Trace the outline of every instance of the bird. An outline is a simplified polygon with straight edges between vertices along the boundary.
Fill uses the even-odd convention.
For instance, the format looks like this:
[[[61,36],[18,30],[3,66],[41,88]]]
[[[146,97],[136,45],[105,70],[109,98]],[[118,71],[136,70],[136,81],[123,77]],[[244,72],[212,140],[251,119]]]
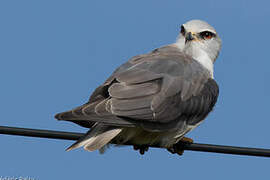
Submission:
[[[181,142],[187,142],[192,143],[193,139],[184,136],[185,134],[192,130],[204,121],[207,116],[213,109],[217,101],[219,93],[219,88],[217,83],[214,79],[214,64],[219,54],[222,42],[215,29],[205,21],[195,19],[182,24],[179,29],[179,35],[174,43],[160,47],[146,54],[138,55],[133,57],[116,69],[109,78],[92,93],[87,103],[68,111],[56,114],[55,118],[59,120],[63,120],[75,123],[83,127],[89,128],[89,131],[76,142],[66,149],[67,151],[81,147],[88,151],[92,151],[99,150],[102,154],[110,144],[115,144],[122,145],[127,143],[133,145],[134,149],[143,154],[147,151],[149,147],[156,145],[167,149],[172,153],[178,153],[180,156],[184,151],[176,148],[175,144]]]

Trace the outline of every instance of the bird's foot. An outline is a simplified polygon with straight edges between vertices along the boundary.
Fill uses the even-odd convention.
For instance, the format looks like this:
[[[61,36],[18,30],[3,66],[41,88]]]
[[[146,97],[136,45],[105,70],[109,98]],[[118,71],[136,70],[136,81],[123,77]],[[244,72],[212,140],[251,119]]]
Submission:
[[[187,137],[183,137],[180,141],[184,143],[190,143],[190,144],[194,142],[193,139]]]
[[[167,150],[173,154],[177,153],[177,154],[181,156],[182,154],[183,156],[184,150],[184,145],[188,143],[189,144],[193,143],[193,139],[185,137],[184,137],[176,144],[175,144],[171,147],[167,149]]]
[[[181,156],[182,154],[183,156],[184,150],[184,149],[174,144],[172,147],[166,149],[173,154],[177,154],[176,153]]]
[[[149,147],[150,146],[142,145],[133,145],[133,149],[137,151],[138,150],[142,156],[145,152],[147,152],[148,151]]]

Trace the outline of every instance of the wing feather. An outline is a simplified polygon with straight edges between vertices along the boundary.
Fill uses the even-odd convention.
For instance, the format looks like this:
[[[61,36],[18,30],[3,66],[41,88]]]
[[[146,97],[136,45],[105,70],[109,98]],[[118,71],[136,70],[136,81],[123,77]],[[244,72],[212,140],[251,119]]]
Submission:
[[[124,83],[116,83],[112,84],[108,90],[109,93],[112,98],[123,99],[127,99],[136,98],[144,96],[152,95],[158,92],[159,90],[159,85],[156,83],[151,82],[147,82],[145,83],[144,83],[128,85]]]
[[[108,125],[125,126],[136,126],[147,127],[147,129],[155,131],[159,129],[164,129],[165,125],[169,123],[168,128],[174,128],[173,123],[179,124],[182,121],[186,121],[191,124],[202,120],[212,109],[217,99],[218,93],[218,87],[214,80],[211,78],[211,74],[196,61],[189,57],[183,54],[177,49],[171,46],[165,46],[167,47],[158,49],[148,54],[137,56],[118,68],[105,82],[104,84],[97,88],[91,97],[88,103],[71,111],[55,116],[59,119],[75,121],[91,121],[103,123]]]

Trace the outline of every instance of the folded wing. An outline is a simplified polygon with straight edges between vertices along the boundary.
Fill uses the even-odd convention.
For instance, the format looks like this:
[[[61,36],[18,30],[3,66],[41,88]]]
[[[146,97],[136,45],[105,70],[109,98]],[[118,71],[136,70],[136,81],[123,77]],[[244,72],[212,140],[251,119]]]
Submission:
[[[84,105],[67,112],[56,115],[56,119],[71,121],[86,127],[90,127],[96,122],[102,123],[106,125],[110,125],[122,127],[133,127],[140,126],[148,130],[159,131],[176,128],[175,124],[184,123],[197,123],[205,117],[212,109],[217,99],[218,93],[218,86],[211,77],[210,73],[197,62],[191,58],[184,55],[174,47],[167,46],[156,50],[148,54],[134,57],[126,63],[118,68],[104,84],[97,88],[90,98],[89,102]]]

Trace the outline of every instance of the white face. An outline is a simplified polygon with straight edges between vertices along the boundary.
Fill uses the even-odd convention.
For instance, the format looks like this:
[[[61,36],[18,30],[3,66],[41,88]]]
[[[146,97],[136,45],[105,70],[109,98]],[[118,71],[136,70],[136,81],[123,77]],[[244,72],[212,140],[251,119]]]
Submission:
[[[221,40],[217,34],[214,28],[207,23],[203,21],[199,20],[191,20],[181,26],[181,31],[176,43],[177,45],[182,51],[196,59],[200,56],[204,55],[208,56],[211,60],[213,62],[215,61],[218,55],[221,48]]]

